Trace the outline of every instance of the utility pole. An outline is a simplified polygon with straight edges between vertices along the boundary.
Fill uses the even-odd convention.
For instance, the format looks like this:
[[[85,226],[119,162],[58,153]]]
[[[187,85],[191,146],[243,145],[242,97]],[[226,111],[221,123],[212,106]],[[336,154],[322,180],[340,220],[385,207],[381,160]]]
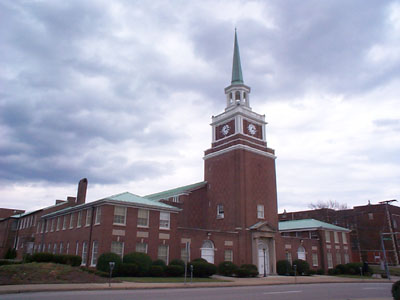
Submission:
[[[392,221],[392,219],[389,210],[389,203],[396,202],[398,201],[394,199],[393,200],[389,200],[378,202],[381,204],[385,204],[387,220],[388,221],[389,229],[391,237],[393,249],[395,254],[395,261],[396,265],[399,265],[398,249],[397,244],[397,237],[396,240],[393,232]]]

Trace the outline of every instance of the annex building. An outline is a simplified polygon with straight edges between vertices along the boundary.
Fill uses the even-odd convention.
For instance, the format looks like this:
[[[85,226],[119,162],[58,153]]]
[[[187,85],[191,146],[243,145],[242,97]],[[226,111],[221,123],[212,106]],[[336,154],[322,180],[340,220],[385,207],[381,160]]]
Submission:
[[[201,257],[212,263],[218,264],[223,261],[231,261],[237,264],[251,263],[257,266],[260,274],[276,274],[276,261],[282,259],[305,259],[315,269],[327,269],[350,260],[349,229],[314,220],[278,222],[275,151],[267,146],[265,116],[253,111],[250,105],[250,87],[245,84],[243,78],[237,36],[235,32],[234,52],[231,84],[225,88],[225,110],[212,118],[211,147],[204,152],[204,181],[170,190],[141,197],[127,192],[86,203],[87,178],[79,182],[77,197],[68,197],[66,201],[58,201],[55,205],[35,211],[11,216],[0,221],[0,229],[3,222],[17,222],[10,234],[14,234],[13,245],[21,258],[24,253],[44,252],[76,254],[81,256],[83,265],[95,266],[99,255],[111,251],[121,255],[136,251],[148,253],[153,259],[159,258],[167,262],[178,257],[186,261]],[[8,247],[0,244],[2,252]]]

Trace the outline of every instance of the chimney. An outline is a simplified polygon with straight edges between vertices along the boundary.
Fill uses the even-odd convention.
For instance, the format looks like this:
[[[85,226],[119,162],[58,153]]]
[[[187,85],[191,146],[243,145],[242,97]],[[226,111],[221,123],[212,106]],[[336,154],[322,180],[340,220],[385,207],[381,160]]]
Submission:
[[[78,185],[77,198],[76,203],[77,205],[82,204],[84,204],[86,199],[86,194],[87,190],[88,180],[85,178],[84,178],[80,180]]]
[[[67,198],[67,202],[70,204],[75,204],[76,200],[76,197],[74,197],[68,196]]]

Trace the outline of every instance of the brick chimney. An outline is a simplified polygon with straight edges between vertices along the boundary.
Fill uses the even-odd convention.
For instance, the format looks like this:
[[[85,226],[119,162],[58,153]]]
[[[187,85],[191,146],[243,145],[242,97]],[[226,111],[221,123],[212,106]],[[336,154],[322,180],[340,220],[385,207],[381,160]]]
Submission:
[[[77,205],[82,204],[84,204],[86,199],[86,194],[87,190],[88,180],[85,178],[84,178],[79,181],[77,195],[76,203]]]

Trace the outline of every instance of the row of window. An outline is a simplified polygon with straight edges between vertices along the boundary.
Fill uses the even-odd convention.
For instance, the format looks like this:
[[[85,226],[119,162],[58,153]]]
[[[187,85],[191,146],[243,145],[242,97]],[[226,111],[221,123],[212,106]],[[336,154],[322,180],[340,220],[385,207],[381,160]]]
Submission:
[[[224,208],[223,204],[218,204],[217,207],[217,218],[220,219],[224,218]],[[260,219],[264,219],[264,205],[257,205],[257,218]]]
[[[114,215],[113,224],[116,225],[126,225],[126,221],[127,207],[115,206],[114,211]],[[138,227],[149,227],[149,210],[147,209],[138,209],[138,213],[137,224]],[[160,212],[159,228],[162,229],[170,229],[170,213],[168,212]]]
[[[326,243],[330,243],[331,241],[331,232],[329,231],[325,231],[325,237]],[[333,231],[334,235],[334,243],[339,243],[339,232],[335,231]],[[342,238],[343,244],[347,244],[347,237],[345,232],[342,232]]]
[[[297,254],[298,258],[299,259],[306,260],[306,256],[305,252],[304,247],[299,247]],[[312,263],[313,267],[318,267],[319,264],[318,259],[318,254],[314,252],[312,254]],[[328,268],[333,268],[333,256],[331,252],[328,252],[327,255]],[[342,264],[342,256],[340,252],[336,252],[336,265],[341,264]],[[350,262],[349,254],[345,252],[344,257],[344,264],[346,264]],[[292,255],[290,252],[286,252],[286,260],[288,260],[291,264],[292,262]]]
[[[36,225],[36,215],[31,215],[31,216],[20,219],[19,226],[18,230],[19,229],[23,229],[32,227]]]

